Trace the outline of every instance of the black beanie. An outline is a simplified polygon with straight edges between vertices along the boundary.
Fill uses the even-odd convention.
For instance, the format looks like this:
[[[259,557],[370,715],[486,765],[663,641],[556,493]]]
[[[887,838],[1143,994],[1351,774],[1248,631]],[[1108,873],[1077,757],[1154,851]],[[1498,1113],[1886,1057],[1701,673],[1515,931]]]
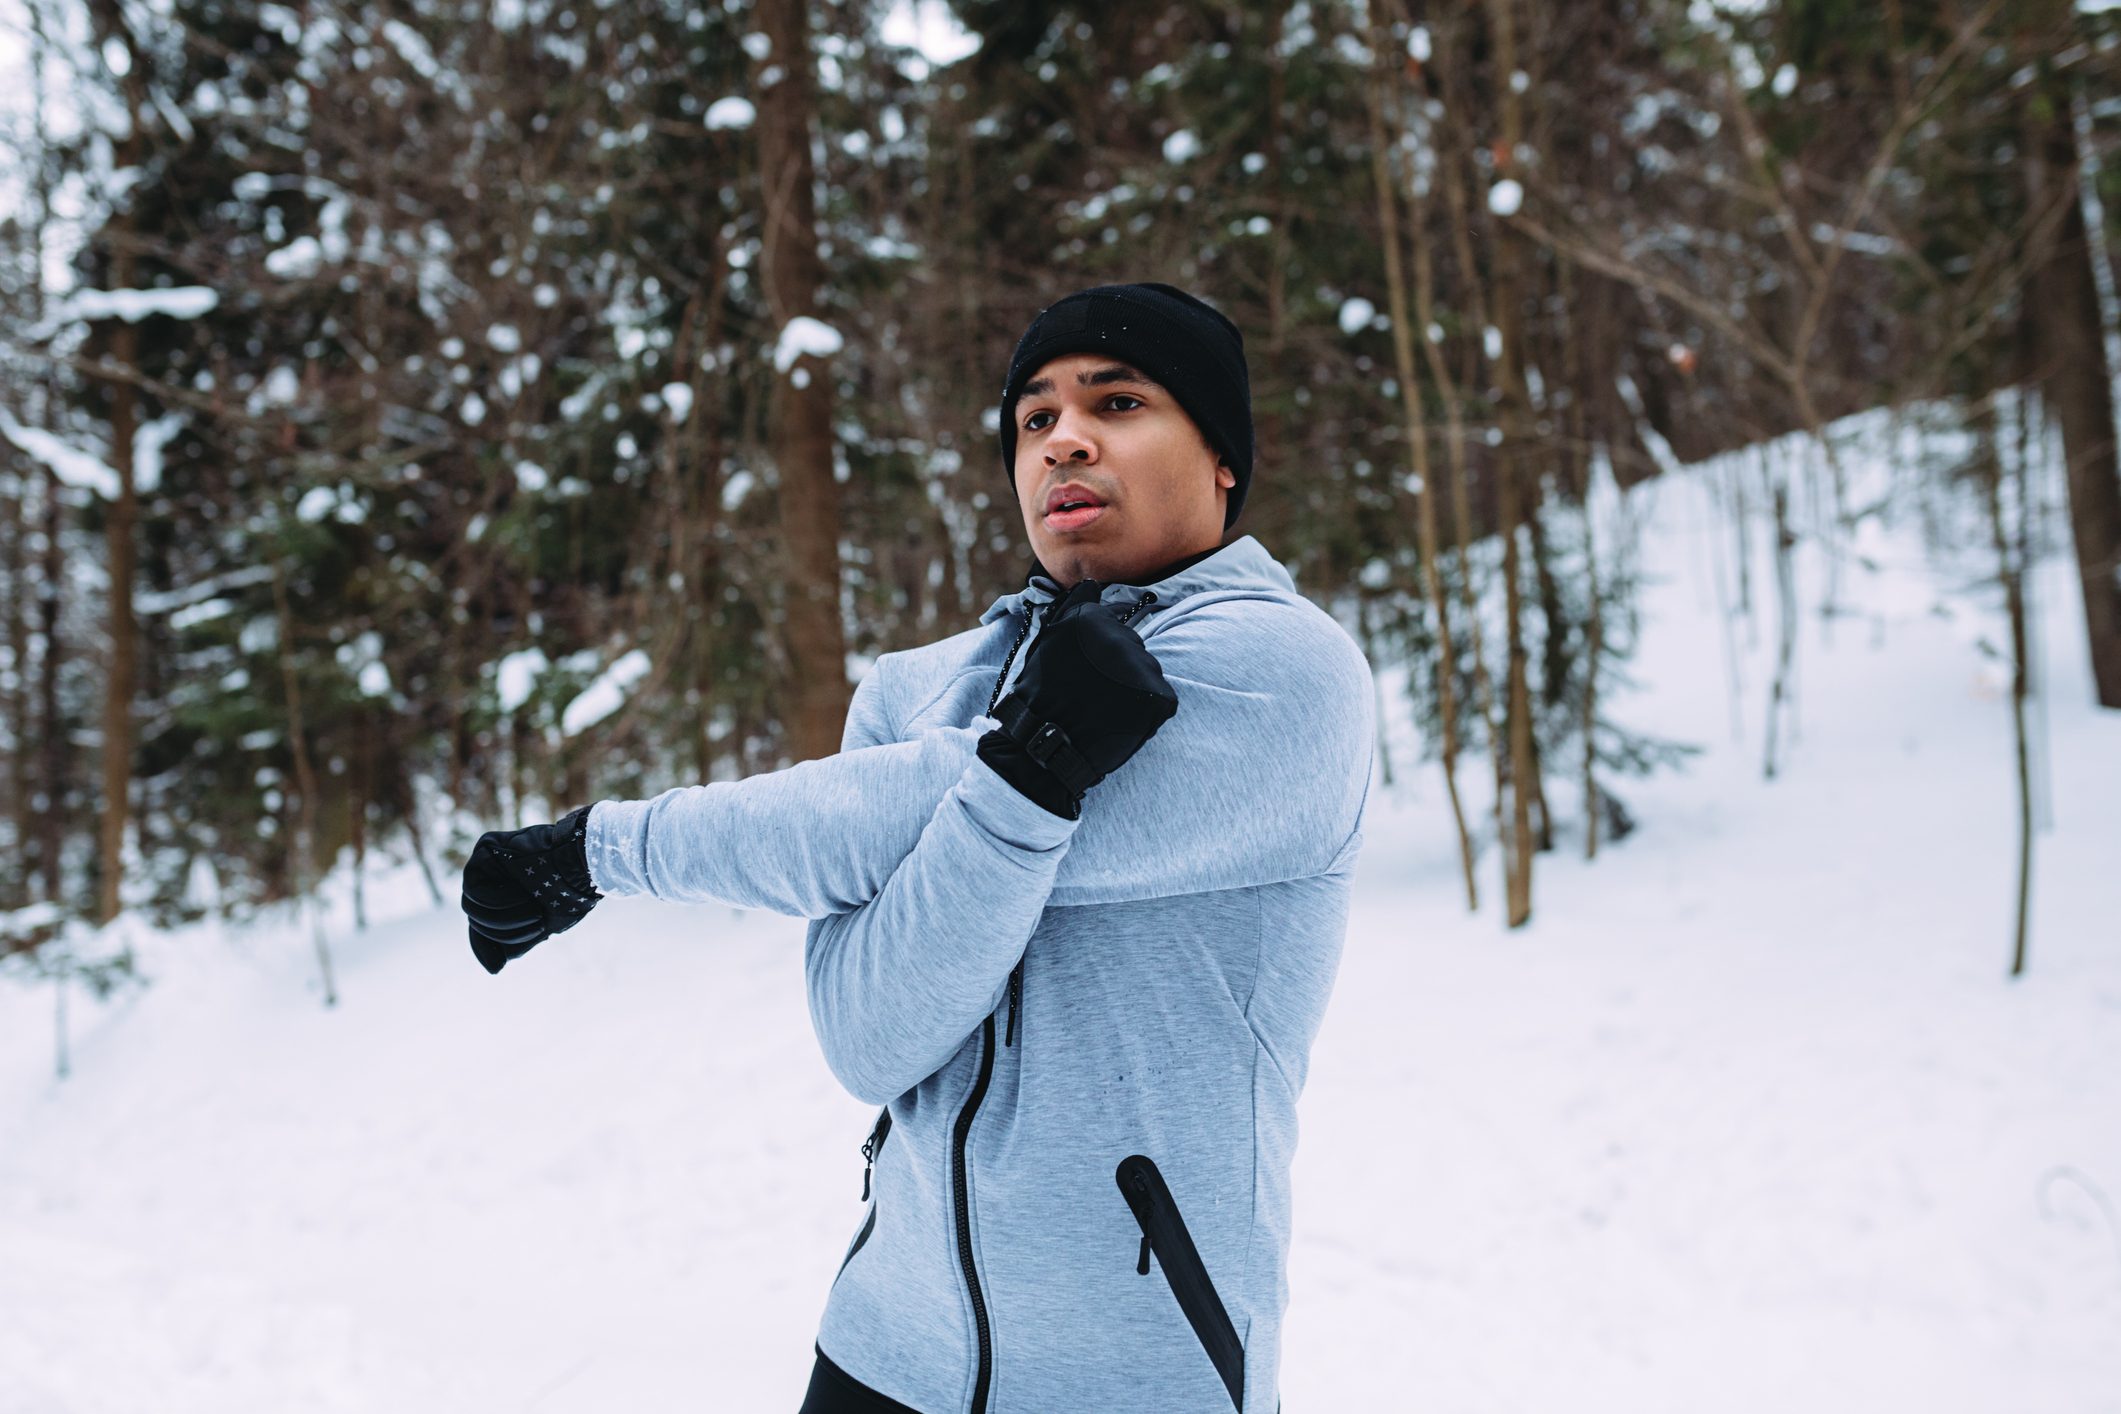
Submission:
[[[1196,297],[1165,283],[1096,286],[1068,295],[1040,312],[1015,347],[1002,393],[999,429],[1003,462],[1013,488],[1017,432],[1015,410],[1025,383],[1047,362],[1069,354],[1100,353],[1131,365],[1169,390],[1236,476],[1226,503],[1225,531],[1236,521],[1245,500],[1252,472],[1253,434],[1248,376],[1241,333],[1229,319]]]

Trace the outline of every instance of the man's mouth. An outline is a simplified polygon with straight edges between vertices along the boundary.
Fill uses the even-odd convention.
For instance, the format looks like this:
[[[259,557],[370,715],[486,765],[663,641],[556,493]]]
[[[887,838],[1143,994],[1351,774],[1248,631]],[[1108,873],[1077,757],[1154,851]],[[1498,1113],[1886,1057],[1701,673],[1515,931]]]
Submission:
[[[1086,526],[1101,517],[1107,508],[1095,502],[1070,500],[1044,516],[1044,524],[1049,530],[1062,531],[1072,530]]]
[[[1093,488],[1084,482],[1066,481],[1050,488],[1044,497],[1045,511],[1043,518],[1045,528],[1051,531],[1070,531],[1089,524],[1102,517],[1105,507]]]

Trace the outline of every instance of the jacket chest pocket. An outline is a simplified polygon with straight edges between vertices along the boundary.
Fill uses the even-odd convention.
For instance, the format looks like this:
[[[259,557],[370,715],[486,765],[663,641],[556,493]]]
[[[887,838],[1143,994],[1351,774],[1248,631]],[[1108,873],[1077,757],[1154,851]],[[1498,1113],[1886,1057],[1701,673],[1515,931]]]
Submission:
[[[1236,1409],[1243,1410],[1244,1349],[1165,1180],[1152,1160],[1137,1154],[1120,1161],[1115,1179],[1141,1230],[1142,1240],[1136,1272],[1148,1276],[1152,1252],[1182,1311],[1228,1391]]]

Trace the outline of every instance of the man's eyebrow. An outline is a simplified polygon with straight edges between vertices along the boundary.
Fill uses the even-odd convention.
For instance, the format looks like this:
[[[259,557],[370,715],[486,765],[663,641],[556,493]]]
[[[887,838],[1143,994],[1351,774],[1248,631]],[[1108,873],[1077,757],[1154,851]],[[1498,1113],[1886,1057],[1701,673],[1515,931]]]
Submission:
[[[1113,365],[1077,374],[1076,380],[1079,386],[1086,387],[1102,386],[1117,383],[1130,383],[1154,388],[1162,386],[1132,367],[1125,365]],[[1056,388],[1051,379],[1039,376],[1026,384],[1019,397],[1030,397],[1051,394]]]

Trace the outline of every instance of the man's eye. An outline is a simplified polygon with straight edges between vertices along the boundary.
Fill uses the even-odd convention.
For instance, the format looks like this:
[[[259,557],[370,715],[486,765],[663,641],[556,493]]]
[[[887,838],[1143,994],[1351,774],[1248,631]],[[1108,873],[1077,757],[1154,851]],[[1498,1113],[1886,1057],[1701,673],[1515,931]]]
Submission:
[[[1033,413],[1025,419],[1024,425],[1027,430],[1038,430],[1043,425],[1036,422],[1038,418],[1050,416],[1051,414],[1042,410]]]
[[[1108,406],[1123,400],[1136,405],[1145,405],[1142,400],[1132,395],[1122,394],[1117,394],[1108,402]],[[1127,409],[1118,409],[1122,411]]]

